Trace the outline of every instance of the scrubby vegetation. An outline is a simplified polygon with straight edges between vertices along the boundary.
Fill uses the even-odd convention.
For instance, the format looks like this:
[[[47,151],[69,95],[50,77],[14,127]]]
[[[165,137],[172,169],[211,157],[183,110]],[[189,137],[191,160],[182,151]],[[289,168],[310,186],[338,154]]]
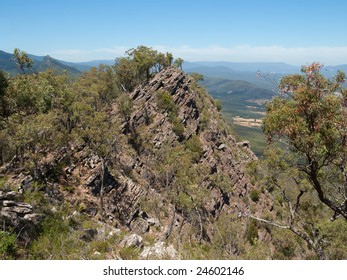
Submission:
[[[0,239],[0,259],[101,259],[108,258],[139,259],[144,246],[154,246],[158,241],[174,245],[180,259],[346,259],[346,202],[345,198],[346,178],[346,118],[345,114],[346,90],[340,86],[345,76],[341,73],[331,82],[318,73],[319,68],[304,68],[304,74],[284,78],[280,88],[290,96],[276,99],[267,106],[264,130],[271,140],[282,139],[290,149],[276,143],[268,148],[263,160],[257,160],[247,146],[238,146],[220,112],[222,103],[213,100],[197,82],[204,78],[197,73],[185,77],[177,68],[182,68],[182,59],[174,60],[170,53],[163,54],[147,47],[142,46],[127,51],[127,56],[117,59],[114,66],[100,66],[72,79],[68,74],[58,75],[51,70],[39,73],[30,73],[25,53],[18,53],[17,58],[22,74],[12,77],[0,71],[0,162],[1,168],[0,193],[17,193],[12,203],[20,203],[43,218],[24,236],[24,228],[9,227],[6,219],[1,220]],[[180,93],[175,92],[178,85],[161,88],[149,83],[152,77],[174,64],[183,85]],[[142,246],[122,244],[129,232],[137,232],[143,237]],[[186,102],[186,107],[181,109],[178,102]],[[145,101],[135,99],[142,94]],[[150,87],[159,88],[148,93]],[[243,167],[248,162],[247,173]]]

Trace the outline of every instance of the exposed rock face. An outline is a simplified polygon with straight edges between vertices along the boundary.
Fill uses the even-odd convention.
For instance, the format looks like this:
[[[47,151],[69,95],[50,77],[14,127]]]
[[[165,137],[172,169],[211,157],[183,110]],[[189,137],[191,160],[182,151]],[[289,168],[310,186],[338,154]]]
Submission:
[[[161,259],[165,258],[172,259],[177,259],[179,258],[178,253],[174,248],[172,245],[168,246],[165,246],[164,242],[160,241],[153,246],[145,247],[140,256],[141,259],[156,259],[154,258]]]
[[[201,188],[212,188],[210,200],[206,206],[208,211],[215,214],[223,208],[225,204],[237,205],[242,208],[241,203],[237,198],[241,196],[245,196],[249,191],[253,187],[245,175],[244,167],[247,162],[256,158],[252,151],[248,149],[246,144],[240,146],[236,143],[235,138],[226,131],[227,126],[221,115],[214,106],[212,100],[207,96],[201,96],[197,89],[192,89],[193,79],[177,69],[169,68],[157,74],[146,87],[139,87],[133,91],[130,95],[134,102],[135,109],[130,118],[130,128],[136,129],[145,127],[143,134],[147,135],[147,138],[159,152],[165,142],[174,147],[179,142],[189,139],[193,135],[197,135],[202,144],[203,154],[198,163],[208,168],[210,175],[217,174],[222,174],[229,177],[232,193],[227,194],[212,184],[210,180],[205,180]],[[180,139],[174,132],[172,123],[169,120],[168,113],[160,109],[156,101],[156,92],[162,91],[169,92],[178,108],[178,118],[184,126],[183,138]],[[134,171],[141,174],[145,173],[147,162],[152,160],[145,149],[136,159],[137,163],[134,166]],[[203,130],[201,129],[203,120],[202,111],[205,111],[210,117],[207,127]],[[146,125],[146,119],[153,119],[152,123]]]
[[[1,225],[7,229],[11,229],[15,233],[17,233],[19,239],[23,241],[28,242],[36,233],[36,228],[42,220],[43,216],[37,213],[34,213],[32,205],[25,203],[17,201],[19,197],[19,193],[12,191],[0,191],[0,221]]]
[[[256,159],[247,142],[237,143],[228,126],[214,105],[213,101],[202,89],[198,87],[190,76],[175,68],[167,68],[160,72],[146,85],[138,87],[129,95],[133,103],[133,109],[130,116],[125,120],[121,115],[116,101],[113,105],[113,109],[110,113],[110,119],[120,124],[120,128],[115,134],[117,141],[117,150],[113,152],[106,162],[104,177],[104,196],[100,199],[101,173],[101,158],[83,146],[65,148],[57,154],[53,154],[42,161],[41,174],[47,184],[45,191],[53,204],[60,201],[69,202],[73,205],[83,205],[82,211],[93,217],[99,212],[101,201],[107,223],[126,229],[130,234],[119,245],[143,248],[143,235],[151,235],[156,242],[154,246],[147,246],[140,258],[178,258],[177,252],[170,244],[165,245],[170,236],[175,236],[176,240],[190,239],[193,231],[199,241],[210,242],[216,233],[211,223],[219,218],[221,213],[233,214],[237,215],[249,207],[245,199],[254,187],[245,172],[245,165],[250,161]],[[34,213],[30,205],[14,201],[15,193],[0,193],[0,218],[10,220],[12,226],[19,229],[28,223],[34,226],[40,221],[39,216]],[[53,182],[49,175],[54,166],[63,162],[67,162],[63,169],[59,183]],[[159,105],[158,95],[163,92],[168,93],[174,104],[172,111]],[[16,179],[23,188],[29,187],[32,178],[19,174]],[[89,242],[95,237],[96,231],[88,230],[81,238]],[[73,186],[73,194],[61,190],[60,185]],[[268,205],[263,201],[255,206],[259,212]],[[189,155],[190,165],[185,164]],[[195,180],[190,178],[190,174],[194,174]],[[188,141],[192,141],[191,148]]]
[[[134,137],[141,138],[136,145],[131,141],[120,147],[115,155],[116,167],[117,172],[107,171],[106,180],[105,210],[109,219],[119,221],[133,232],[141,235],[151,231],[152,225],[147,221],[151,219],[160,220],[159,224],[164,230],[169,228],[169,233],[180,234],[185,228],[190,226],[191,215],[195,215],[197,220],[204,224],[201,235],[204,240],[211,240],[213,232],[208,225],[208,215],[217,220],[221,212],[233,214],[239,214],[249,207],[244,199],[253,187],[245,173],[245,166],[247,162],[256,159],[247,142],[237,143],[232,135],[220,112],[215,107],[212,99],[202,90],[196,86],[192,78],[176,68],[167,68],[156,75],[147,85],[138,87],[129,95],[133,102],[133,110],[128,120],[124,121],[120,115],[116,103],[111,114],[112,118],[121,120],[121,130],[130,140]],[[193,137],[197,136],[202,148],[202,154],[192,168],[199,166],[204,168],[206,173],[201,175],[200,183],[196,186],[197,190],[205,190],[206,195],[201,198],[202,206],[200,210],[196,209],[189,212],[183,209],[176,208],[176,212],[172,214],[173,205],[167,198],[168,191],[174,193],[175,189],[167,190],[165,178],[163,182],[165,168],[158,172],[158,166],[162,164],[160,157],[166,149],[174,149]],[[89,157],[82,160],[84,166],[83,171],[86,187],[91,187],[92,193],[97,196],[99,190],[100,166],[100,161]],[[169,93],[177,109],[176,120],[182,124],[184,129],[181,135],[177,135],[174,130],[174,125],[169,112],[158,105],[158,92],[164,92]],[[148,204],[156,204],[144,217],[139,216],[140,210]],[[169,217],[163,219],[162,212],[169,211]],[[170,181],[175,181],[174,173]],[[163,235],[159,233],[158,239]],[[135,149],[134,153],[128,152]],[[172,224],[173,215],[175,219]]]
[[[132,234],[130,235],[125,237],[122,241],[120,245],[123,247],[136,247],[140,248],[143,247],[142,237],[136,234]]]
[[[133,91],[130,95],[136,105],[137,110],[133,114],[131,120],[131,127],[138,127],[146,123],[146,119],[153,117],[154,121],[148,132],[154,135],[153,142],[154,143],[167,141],[169,137],[177,138],[173,132],[168,121],[167,112],[161,112],[156,101],[156,97],[155,93],[160,90],[170,93],[175,103],[179,109],[178,115],[186,129],[185,128],[184,138],[186,139],[198,131],[198,121],[200,113],[196,101],[197,94],[192,94],[191,88],[192,78],[189,77],[183,72],[173,68],[168,68],[168,69],[159,73],[151,80],[147,86],[143,87],[139,87]]]

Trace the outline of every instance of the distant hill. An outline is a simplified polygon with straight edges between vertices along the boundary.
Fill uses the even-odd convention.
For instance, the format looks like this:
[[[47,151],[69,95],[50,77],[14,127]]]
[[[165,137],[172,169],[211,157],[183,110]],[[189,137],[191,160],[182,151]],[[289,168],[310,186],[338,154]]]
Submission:
[[[334,76],[337,72],[338,71],[344,71],[347,75],[347,64],[342,64],[344,65],[330,66],[324,66],[322,72],[325,75],[330,78]]]
[[[82,65],[87,66],[91,67],[89,66],[94,66],[96,67],[100,65],[101,64],[108,65],[110,66],[115,64],[115,60],[92,60],[94,61],[85,62],[75,63],[75,65]]]
[[[28,55],[33,61],[33,66],[32,70],[35,72],[39,72],[44,71],[48,69],[52,69],[58,73],[62,73],[66,70],[69,75],[76,76],[81,75],[81,70],[76,68],[73,63],[70,64],[67,62],[60,61],[49,56],[37,56],[29,54]],[[13,59],[13,55],[9,53],[3,52],[5,51],[0,51],[0,70],[5,71],[11,74],[15,75],[21,73],[16,64],[16,63]],[[91,67],[89,67],[84,70],[87,70]]]
[[[85,62],[75,63],[56,59],[48,55],[46,56],[40,56],[29,54],[28,55],[34,62],[33,71],[37,72],[46,70],[50,68],[57,70],[59,72],[63,72],[65,69],[70,74],[74,76],[79,75],[84,71],[89,71],[91,67],[97,67],[101,64],[108,65],[114,65],[115,61],[113,60],[96,60]],[[15,63],[12,59],[13,55],[10,53],[5,52],[0,50],[0,70],[8,72],[12,74],[19,74],[20,72]]]
[[[187,71],[191,68],[202,67],[224,67],[236,71],[257,72],[257,71],[273,73],[282,73],[286,74],[291,73],[296,73],[300,71],[301,66],[295,66],[280,62],[233,62],[220,61],[216,62],[184,62],[184,67]]]
[[[91,67],[97,67],[101,64],[108,65],[113,65],[114,63],[114,61],[108,60],[98,60],[87,62],[80,62],[76,63],[74,62],[70,62],[59,60],[57,60],[61,63],[75,68],[82,72],[85,71],[89,71]]]
[[[185,61],[182,68],[187,72],[195,72],[200,73],[206,76],[222,78],[232,80],[243,80],[264,88],[271,90],[276,90],[276,85],[272,82],[267,81],[264,79],[260,79],[256,76],[259,70],[261,73],[269,75],[278,82],[285,75],[296,73],[300,73],[301,66],[296,66],[280,62],[238,62],[216,61],[209,61],[193,62]],[[68,66],[65,70],[75,75],[84,71],[88,71],[92,67],[97,67],[101,64],[108,65],[114,65],[115,60],[96,60],[84,62],[70,62],[48,57],[55,62],[45,62],[51,65],[51,67],[56,67],[61,70]],[[12,54],[0,50],[0,70],[6,71],[17,75],[19,72],[14,61],[11,61],[12,57]],[[332,77],[338,70],[344,70],[347,74],[347,64],[343,64],[336,66],[327,66],[323,67],[323,71],[328,77]],[[45,69],[45,66],[40,66],[47,56],[39,56],[31,54],[28,54],[30,58],[34,60],[34,66],[33,70],[38,71],[43,71],[39,69]]]
[[[15,62],[11,60],[13,55],[0,50],[0,70],[12,73],[12,71],[17,70],[18,72],[18,69],[16,69],[16,65]]]
[[[72,75],[77,76],[81,74],[81,71],[76,68],[77,67],[69,66],[67,65],[58,60],[53,58],[48,55],[44,57],[37,69],[39,72],[44,71],[48,69],[53,69],[58,72],[62,74],[65,70],[66,71]]]
[[[271,99],[275,94],[274,92],[260,87],[251,83],[247,82],[243,80],[231,80],[220,78],[209,77],[205,77],[201,83],[212,95],[221,94],[230,96],[231,95],[240,95],[240,99],[241,98],[245,100],[250,99]]]
[[[269,90],[277,90],[277,84],[279,81],[285,74],[271,74],[264,72],[262,73],[265,74],[270,75],[271,79],[270,81],[266,79],[258,77],[257,72],[245,71],[241,71],[233,70],[227,67],[223,66],[202,66],[194,68],[185,68],[184,70],[188,72],[196,72],[208,77],[212,77],[225,79],[230,80],[241,80]]]
[[[79,70],[75,67],[66,65],[59,61],[47,55],[43,59],[35,68],[35,70],[39,72],[48,70],[49,69],[53,69],[58,73],[62,73],[65,71],[67,71],[70,75],[77,76],[81,74],[81,71]]]
[[[276,94],[276,92],[260,87],[257,85],[241,80],[231,80],[220,78],[204,76],[204,80],[199,83],[204,86],[213,97],[220,100],[223,106],[222,111],[229,123],[232,124],[239,140],[243,140],[246,139],[250,141],[253,150],[258,156],[262,156],[266,144],[266,140],[261,128],[262,127],[249,127],[242,125],[235,120],[240,117],[245,119],[254,120],[260,120],[264,117],[265,111],[265,102],[271,100]]]
[[[210,95],[217,99],[221,100],[223,107],[223,111],[230,122],[234,117],[239,116],[247,118],[259,118],[265,110],[265,102],[270,100],[278,93],[263,88],[248,82],[240,80],[230,80],[221,78],[209,77],[205,77],[203,81],[199,83],[206,88]]]

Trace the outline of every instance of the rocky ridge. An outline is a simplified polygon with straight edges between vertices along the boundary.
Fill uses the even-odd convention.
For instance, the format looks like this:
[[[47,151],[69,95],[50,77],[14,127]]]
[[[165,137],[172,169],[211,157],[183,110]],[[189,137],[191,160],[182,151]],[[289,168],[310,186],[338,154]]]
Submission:
[[[53,208],[62,204],[78,205],[81,212],[85,213],[92,219],[101,220],[110,227],[121,229],[126,235],[119,247],[136,247],[142,252],[138,257],[145,258],[181,258],[180,244],[188,240],[199,242],[212,242],[217,233],[213,223],[223,214],[238,219],[242,219],[242,214],[252,206],[258,213],[271,206],[262,193],[259,200],[255,202],[248,198],[251,190],[255,189],[246,173],[246,163],[256,159],[247,142],[237,143],[228,126],[209,95],[194,82],[193,78],[176,68],[170,67],[159,73],[145,85],[139,86],[129,94],[132,104],[132,111],[126,119],[120,112],[119,103],[114,102],[109,120],[119,123],[120,130],[114,132],[117,143],[117,148],[106,162],[105,171],[102,177],[102,173],[101,158],[84,146],[72,146],[41,160],[40,169],[44,187],[40,190]],[[18,196],[20,190],[29,188],[32,184],[31,180],[23,180],[23,174],[10,164],[1,169],[8,177],[7,185],[17,186],[17,191],[0,192],[0,221],[6,220],[6,226],[25,231],[20,225],[24,223],[36,226],[40,223],[42,215],[34,212],[32,205],[9,199]],[[100,184],[103,176],[105,192],[102,198],[104,217],[100,219]],[[57,165],[64,165],[57,178],[53,179],[52,172]],[[142,240],[145,236],[155,241],[144,246]],[[35,237],[28,230],[27,239]],[[94,231],[90,239],[98,238]]]

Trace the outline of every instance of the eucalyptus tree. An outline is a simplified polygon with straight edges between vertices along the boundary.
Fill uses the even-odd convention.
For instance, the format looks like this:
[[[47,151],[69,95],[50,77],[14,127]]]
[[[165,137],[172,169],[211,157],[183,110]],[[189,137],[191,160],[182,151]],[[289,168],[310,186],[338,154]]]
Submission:
[[[347,220],[347,89],[341,85],[346,81],[344,72],[338,72],[333,79],[329,79],[320,73],[322,65],[317,62],[302,68],[303,75],[295,74],[284,77],[281,81],[280,86],[282,96],[276,98],[267,105],[263,128],[265,133],[268,137],[269,141],[273,141],[277,138],[288,145],[296,157],[292,157],[291,165],[295,166],[303,174],[317,194],[320,201],[326,205],[334,212],[333,219],[340,216]]]

